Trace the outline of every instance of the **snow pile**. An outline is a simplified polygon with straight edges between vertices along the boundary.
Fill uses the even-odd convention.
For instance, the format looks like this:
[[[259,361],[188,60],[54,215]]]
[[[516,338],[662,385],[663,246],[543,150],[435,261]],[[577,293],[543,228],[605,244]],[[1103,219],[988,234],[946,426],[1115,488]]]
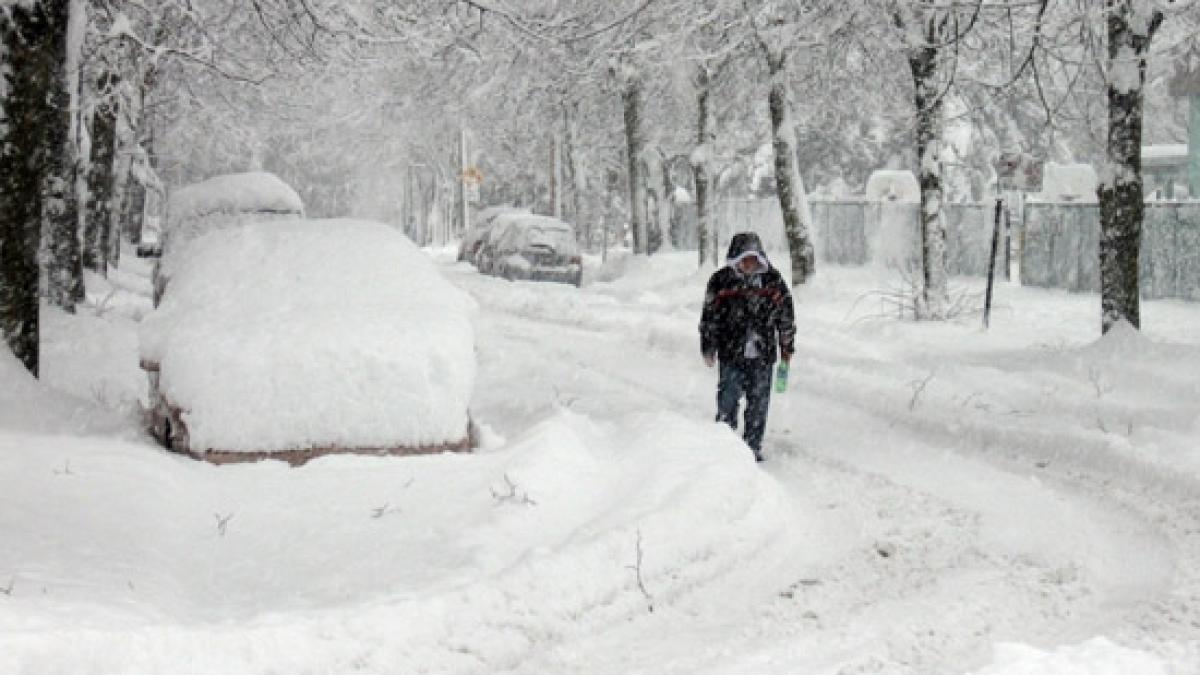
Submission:
[[[13,575],[12,593],[0,606],[0,672],[77,673],[144,673],[399,672],[490,673],[516,668],[536,652],[669,607],[681,596],[766,554],[796,522],[776,481],[757,469],[744,447],[726,429],[668,414],[641,415],[602,424],[563,412],[541,422],[502,450],[472,455],[444,454],[397,460],[346,456],[326,457],[294,470],[277,463],[214,467],[111,441],[69,446],[44,441],[15,445],[0,433],[0,531],[5,532],[0,569]],[[69,462],[72,474],[53,473]]]
[[[120,422],[88,400],[54,390],[32,376],[6,347],[0,350],[0,430],[27,433],[68,434],[91,433],[110,433],[121,428]]]
[[[376,222],[316,219],[289,224],[259,223],[208,234],[189,244],[158,310],[144,321],[141,336],[141,359],[161,365],[161,388],[170,402],[183,410],[193,450],[268,451],[328,447],[383,447],[442,444],[463,439],[468,425],[467,410],[475,375],[473,327],[474,302],[443,279],[427,257],[397,231]]]
[[[1120,646],[1102,637],[1097,637],[1081,644],[1060,647],[1052,651],[1043,651],[1031,646],[1015,644],[1001,644],[996,646],[996,658],[992,665],[976,672],[976,675],[1171,675],[1175,670],[1169,669],[1163,660],[1154,655]]]
[[[1047,162],[1044,167],[1042,192],[1029,195],[1030,201],[1047,202],[1059,202],[1063,201],[1087,203],[1095,203],[1097,199],[1098,175],[1094,167],[1089,164],[1062,164]]]

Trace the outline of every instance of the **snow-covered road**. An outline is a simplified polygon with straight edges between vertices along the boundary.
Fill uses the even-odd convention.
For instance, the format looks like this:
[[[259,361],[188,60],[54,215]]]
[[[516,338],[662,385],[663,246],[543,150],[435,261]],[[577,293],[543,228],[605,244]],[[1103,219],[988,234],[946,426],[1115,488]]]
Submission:
[[[899,321],[868,306],[889,275],[885,271],[827,267],[797,294],[800,332],[790,391],[773,398],[763,465],[713,416],[716,373],[700,362],[696,327],[707,270],[695,270],[693,253],[611,261],[582,287],[501,281],[433,252],[443,274],[477,299],[477,379],[471,409],[484,441],[477,452],[402,458],[327,456],[295,469],[277,462],[217,467],[164,452],[137,428],[136,401],[146,387],[136,359],[137,322],[149,308],[140,274],[119,275],[121,291],[73,316],[47,312],[44,380],[35,382],[9,357],[0,368],[0,673],[52,674],[483,673],[677,674],[974,673],[978,675],[1194,675],[1200,671],[1200,305],[1177,302],[1146,302],[1143,334],[1120,329],[1097,341],[1096,297],[1001,285],[992,330],[983,333],[974,318],[938,323]]]
[[[1132,334],[1088,346],[1067,345],[1074,335],[1051,334],[1060,343],[1029,344],[1037,329],[986,337],[967,324],[929,328],[880,319],[849,320],[819,291],[798,298],[800,334],[793,389],[773,402],[764,469],[787,491],[797,523],[767,554],[660,609],[583,640],[571,641],[522,665],[521,672],[682,673],[958,673],[988,666],[996,643],[1017,642],[1048,650],[1065,644],[1128,669],[1114,646],[1087,641],[1101,635],[1157,655],[1163,668],[1189,668],[1200,661],[1195,640],[1200,633],[1200,509],[1195,472],[1178,470],[1173,450],[1194,450],[1200,351],[1195,344],[1153,345]],[[598,418],[663,408],[700,419],[712,415],[714,375],[700,364],[695,335],[703,278],[678,274],[637,286],[597,283],[577,293],[574,289],[499,281],[458,265],[449,275],[481,303],[481,373],[474,412],[502,434],[514,433],[547,406],[559,405]],[[512,399],[515,382],[534,396]],[[1167,456],[1138,455],[1146,444]],[[1011,311],[1009,321],[1039,320]]]

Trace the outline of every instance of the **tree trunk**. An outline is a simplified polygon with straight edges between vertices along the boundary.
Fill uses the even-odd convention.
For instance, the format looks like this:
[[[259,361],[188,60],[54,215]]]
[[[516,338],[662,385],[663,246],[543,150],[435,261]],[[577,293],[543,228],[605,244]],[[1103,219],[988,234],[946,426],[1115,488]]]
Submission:
[[[916,148],[919,165],[918,180],[921,191],[919,218],[923,281],[921,294],[916,300],[918,318],[945,319],[949,303],[948,280],[945,264],[945,226],[943,214],[943,195],[940,152],[943,122],[943,105],[936,81],[938,48],[928,47],[914,48],[908,59],[913,78],[916,115]],[[934,20],[930,19],[928,42],[932,44],[939,40],[941,32],[935,28]]]
[[[88,175],[88,200],[84,230],[83,259],[84,267],[106,276],[109,257],[109,238],[111,233],[114,187],[117,105],[114,92],[117,82],[117,75],[106,73],[100,77],[97,87],[100,99],[93,114],[91,141],[91,160]]]
[[[1101,224],[1099,255],[1101,286],[1102,332],[1106,332],[1121,319],[1140,329],[1139,257],[1144,211],[1143,183],[1141,173],[1141,145],[1146,56],[1153,33],[1162,20],[1162,13],[1155,12],[1144,33],[1138,33],[1131,21],[1134,10],[1130,0],[1107,0],[1108,76],[1107,92],[1109,119],[1106,153],[1108,169],[1104,173],[1098,190]]]
[[[628,167],[630,225],[632,230],[634,254],[640,254],[647,252],[646,244],[645,189],[640,165],[643,142],[641,127],[641,104],[642,82],[639,74],[635,73],[631,76],[627,77],[622,90],[622,96]]]
[[[43,180],[44,208],[43,234],[46,257],[46,294],[49,303],[69,313],[75,313],[76,304],[85,298],[79,234],[79,204],[76,184],[79,165],[77,138],[74,132],[77,109],[71,104],[74,75],[71,70],[78,67],[78,60],[69,57],[66,52],[69,41],[64,31],[61,43],[53,49],[64,52],[61,67],[56,69],[53,90],[48,93],[48,100],[53,110],[55,121],[47,129],[47,148],[59,148],[57,152],[48,152]],[[73,3],[69,11],[86,11]]]
[[[709,246],[716,246],[715,231],[710,245],[709,238],[711,219],[708,190],[709,184],[709,166],[712,149],[712,141],[709,130],[710,118],[710,110],[711,80],[708,68],[702,65],[698,70],[696,83],[697,89],[697,144],[690,158],[695,186],[695,201],[697,217],[696,229],[699,265],[704,266]]]
[[[800,196],[802,188],[796,164],[794,134],[791,126],[786,97],[785,55],[767,55],[770,77],[770,88],[768,94],[768,106],[771,119],[776,187],[783,218],[784,230],[788,242],[793,286],[807,282],[815,272],[815,250],[811,240],[810,225],[801,214]]]
[[[0,54],[7,66],[0,132],[0,330],[7,345],[27,369],[36,376],[39,369],[39,273],[37,259],[42,230],[44,199],[43,190],[47,184],[47,165],[51,155],[61,155],[63,144],[51,145],[56,139],[49,130],[62,122],[60,112],[56,108],[64,99],[53,92],[63,84],[61,74],[65,69],[68,5],[64,1],[10,6],[0,16]]]

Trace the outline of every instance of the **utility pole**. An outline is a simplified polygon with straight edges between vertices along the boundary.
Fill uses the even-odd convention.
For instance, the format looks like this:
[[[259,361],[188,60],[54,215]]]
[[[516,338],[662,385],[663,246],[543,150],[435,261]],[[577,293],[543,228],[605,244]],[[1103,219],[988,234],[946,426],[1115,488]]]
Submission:
[[[470,208],[467,190],[467,142],[465,126],[460,129],[460,157],[459,194],[461,202],[461,226],[460,233],[465,233],[470,225]]]

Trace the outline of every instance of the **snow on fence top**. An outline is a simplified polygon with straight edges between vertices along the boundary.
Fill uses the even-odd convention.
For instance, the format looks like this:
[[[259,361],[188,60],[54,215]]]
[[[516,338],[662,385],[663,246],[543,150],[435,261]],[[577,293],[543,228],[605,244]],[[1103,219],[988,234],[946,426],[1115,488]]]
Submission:
[[[192,451],[270,452],[316,448],[386,448],[436,445],[464,440],[467,433],[469,403],[475,376],[473,318],[476,306],[471,298],[442,278],[426,255],[399,232],[380,223],[346,220],[302,220],[289,223],[255,223],[205,234],[189,243],[158,309],[142,322],[141,359],[159,365],[160,389],[168,402],[181,410]]]
[[[1048,202],[1058,202],[1095,203],[1097,199],[1098,176],[1095,168],[1088,164],[1062,164],[1047,162],[1044,168],[1043,188],[1041,192],[1030,195],[1031,201]]]
[[[865,188],[866,199],[872,201],[892,201],[920,203],[920,189],[918,181],[912,172],[907,170],[876,170],[870,175]]]

